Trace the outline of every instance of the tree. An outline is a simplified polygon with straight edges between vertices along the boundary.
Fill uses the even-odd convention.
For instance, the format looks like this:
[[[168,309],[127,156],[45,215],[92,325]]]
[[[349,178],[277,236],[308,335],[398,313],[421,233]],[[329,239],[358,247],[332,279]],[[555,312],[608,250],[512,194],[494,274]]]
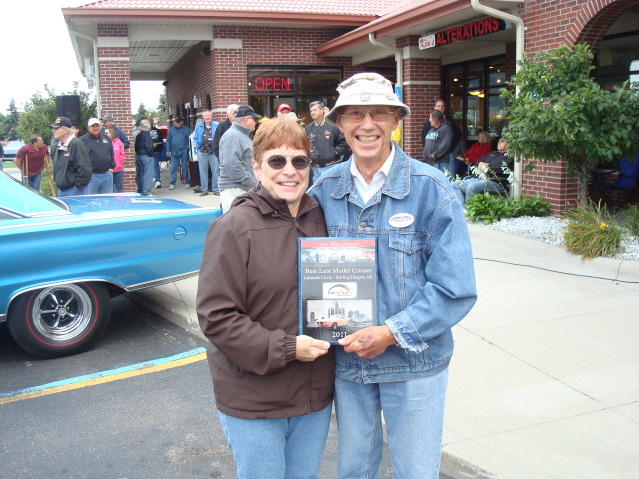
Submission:
[[[567,162],[569,176],[579,175],[579,201],[585,204],[587,183],[594,165],[608,163],[639,151],[639,96],[635,88],[629,88],[628,84],[610,91],[604,90],[589,76],[593,56],[586,44],[576,44],[572,50],[564,46],[552,51],[538,53],[525,57],[519,64],[521,68],[507,84],[519,88],[519,95],[511,88],[501,90],[501,97],[507,100],[508,128],[504,138],[508,143],[509,154],[517,158],[533,159],[525,171],[531,171],[535,165],[535,161],[554,162],[564,158]]]
[[[45,95],[38,92],[32,95],[30,99],[24,106],[24,111],[21,116],[17,130],[24,143],[28,143],[31,135],[35,133],[41,135],[45,143],[49,144],[52,137],[51,129],[49,125],[53,123],[57,117],[56,100],[56,92],[45,84],[44,87]],[[91,93],[78,90],[78,84],[74,81],[74,91],[67,93],[63,93],[60,95],[77,95],[80,97],[81,115],[81,120],[87,120],[91,117],[96,117],[96,101],[91,99]]]
[[[7,110],[9,115],[4,116],[3,121],[3,136],[5,140],[18,140],[20,137],[17,129],[21,114],[17,110],[14,99],[12,99]]]
[[[134,119],[137,120],[145,119],[150,117],[149,112],[144,105],[145,104],[141,102],[139,105],[138,110],[134,115]]]

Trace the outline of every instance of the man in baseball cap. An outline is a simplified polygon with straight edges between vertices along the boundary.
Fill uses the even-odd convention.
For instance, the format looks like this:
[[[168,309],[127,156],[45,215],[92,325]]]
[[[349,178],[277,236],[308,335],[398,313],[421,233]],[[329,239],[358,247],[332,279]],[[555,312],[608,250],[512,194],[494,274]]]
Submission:
[[[58,188],[58,197],[87,195],[87,188],[92,176],[92,168],[89,150],[85,143],[75,136],[71,128],[71,121],[65,117],[58,117],[51,125],[54,140],[51,146],[51,156],[53,167],[54,180]]]
[[[341,83],[338,88],[339,98],[326,119],[339,127],[352,151],[351,159],[335,166],[318,180],[308,192],[322,205],[330,236],[377,238],[376,261],[378,282],[377,309],[379,315],[370,327],[360,329],[339,340],[336,350],[336,405],[339,436],[338,477],[362,477],[362,471],[368,470],[374,477],[381,461],[383,441],[380,407],[384,414],[394,473],[398,478],[438,479],[448,365],[453,349],[451,328],[469,312],[476,300],[473,261],[469,236],[462,208],[443,173],[406,155],[391,139],[391,133],[411,110],[397,98],[389,81],[377,73],[359,73]]]
[[[101,132],[100,120],[96,118],[91,118],[88,122],[88,133],[84,135],[80,138],[89,148],[92,167],[92,178],[87,188],[87,194],[91,195],[100,194],[108,194],[113,193],[114,182],[113,181],[113,169],[115,168],[114,151],[110,137]]]
[[[288,113],[292,112],[292,109],[290,105],[286,103],[283,103],[278,106],[277,111],[277,118],[281,119]]]
[[[123,144],[124,148],[126,149],[130,147],[130,142],[127,136],[118,127],[113,124],[113,117],[107,114],[103,115],[101,119],[103,123],[102,124],[101,133],[105,134],[105,128],[112,127],[115,131],[117,136]]]
[[[220,172],[218,180],[218,185],[220,192],[221,207],[224,214],[228,211],[234,198],[257,185],[257,181],[252,166],[252,155],[253,151],[252,142],[249,134],[256,129],[257,121],[263,117],[256,113],[250,105],[240,105],[237,110],[231,126],[220,140],[219,151]]]

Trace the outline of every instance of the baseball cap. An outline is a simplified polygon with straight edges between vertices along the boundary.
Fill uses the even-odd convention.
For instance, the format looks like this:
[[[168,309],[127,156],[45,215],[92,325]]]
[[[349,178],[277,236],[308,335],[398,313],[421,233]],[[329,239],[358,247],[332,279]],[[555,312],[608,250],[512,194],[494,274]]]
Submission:
[[[101,120],[104,121],[113,121],[113,117],[110,115],[104,115]]]
[[[151,129],[151,125],[149,121],[147,120],[142,120],[140,123],[140,128],[143,130],[149,130]]]
[[[53,124],[50,125],[51,128],[55,128],[64,127],[71,128],[71,121],[66,117],[58,117]]]
[[[301,122],[305,120],[302,118],[298,118],[296,114],[294,112],[290,112],[286,114],[283,117],[284,120],[292,120],[297,122]]]
[[[235,115],[236,118],[240,118],[248,116],[251,116],[257,120],[258,120],[263,117],[255,112],[251,106],[247,105],[242,105],[238,107],[238,108]]]
[[[89,127],[95,124],[100,124],[100,120],[96,118],[90,118],[87,126],[89,126]]]
[[[382,76],[376,73],[367,72],[365,73],[359,73],[342,82],[337,88],[339,96],[334,107],[326,116],[327,121],[336,126],[337,115],[337,111],[340,107],[348,105],[357,106],[379,105],[400,107],[401,113],[400,120],[410,117],[410,109],[403,103],[399,99],[393,90],[392,83]]]
[[[175,123],[179,122],[183,122],[185,120],[181,117],[177,117],[177,119],[176,117],[174,121]]]
[[[292,109],[290,105],[285,103],[283,103],[278,106],[277,111],[278,113],[282,111],[280,110],[287,109],[292,112]]]

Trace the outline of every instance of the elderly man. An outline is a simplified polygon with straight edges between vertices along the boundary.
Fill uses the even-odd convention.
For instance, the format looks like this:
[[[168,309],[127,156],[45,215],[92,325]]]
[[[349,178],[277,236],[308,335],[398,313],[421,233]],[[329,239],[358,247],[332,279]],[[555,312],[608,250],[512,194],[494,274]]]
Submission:
[[[21,147],[18,151],[15,157],[15,164],[22,171],[23,179],[28,178],[28,185],[39,192],[41,182],[42,172],[47,166],[49,159],[48,148],[44,143],[41,135],[33,134],[30,138],[30,143]]]
[[[340,84],[337,103],[326,118],[344,134],[353,154],[350,160],[335,166],[321,177],[309,191],[324,209],[329,236],[377,238],[378,298],[378,325],[361,329],[341,339],[336,350],[336,406],[339,435],[339,478],[376,478],[381,460],[383,442],[381,412],[385,419],[394,475],[403,479],[434,479],[438,478],[448,366],[453,349],[452,327],[468,313],[476,301],[476,293],[471,245],[463,212],[444,174],[432,167],[410,158],[391,140],[391,133],[411,111],[395,96],[391,83],[377,73],[359,73]]]
[[[113,193],[113,170],[115,167],[114,152],[111,140],[106,134],[101,132],[100,120],[96,118],[91,118],[88,122],[88,133],[84,135],[80,138],[89,148],[92,167],[92,177],[87,189],[87,194],[91,195],[98,194],[108,194]]]
[[[505,191],[502,181],[506,181],[505,178],[506,174],[502,172],[502,166],[512,168],[513,163],[513,159],[507,156],[507,143],[500,138],[498,144],[497,151],[493,151],[488,154],[481,157],[475,166],[474,174],[462,180],[455,180],[452,185],[460,200],[463,204],[475,195],[488,192],[497,192],[501,193]]]
[[[218,184],[220,191],[221,208],[224,214],[228,211],[234,198],[257,185],[257,181],[252,168],[252,141],[249,136],[250,132],[255,130],[258,121],[262,116],[254,112],[252,107],[248,105],[238,106],[231,128],[222,136],[220,143],[220,171]]]
[[[58,188],[58,197],[85,195],[87,187],[92,178],[92,168],[89,150],[85,143],[73,134],[70,120],[65,117],[58,117],[54,123],[50,125],[52,129],[54,139],[52,143],[51,156],[53,164],[54,180]]]
[[[222,135],[231,127],[236,111],[239,105],[235,104],[231,104],[227,106],[226,114],[227,118],[222,122],[218,126],[215,131],[213,142],[213,152],[215,156],[218,160],[218,167],[219,165],[219,157],[220,159],[219,145]]]
[[[198,150],[198,158],[201,187],[200,197],[208,195],[209,190],[208,186],[209,166],[212,172],[211,179],[211,192],[215,195],[219,196],[218,180],[219,172],[219,162],[213,152],[213,139],[219,122],[213,121],[213,116],[211,110],[206,110],[202,112],[202,121],[196,125],[194,135],[194,141],[195,145]]]
[[[175,124],[169,130],[166,142],[166,156],[171,158],[170,182],[169,189],[174,189],[177,181],[177,174],[179,165],[181,165],[185,188],[190,188],[190,182],[188,162],[189,138],[191,134],[190,128],[184,124],[183,118],[179,117],[175,119]]]
[[[113,124],[113,117],[110,115],[104,115],[101,119],[103,123],[102,130],[101,128],[101,133],[105,134],[105,129],[111,127],[115,130],[117,136],[122,142],[125,149],[128,149],[130,146],[130,142],[127,136],[123,131]]]
[[[310,139],[313,156],[312,160],[313,178],[318,179],[323,171],[340,162],[343,156],[350,154],[350,150],[343,135],[336,126],[326,122],[324,109],[325,107],[324,103],[320,101],[315,101],[309,104],[310,113],[313,120],[310,124],[305,127],[306,132]]]

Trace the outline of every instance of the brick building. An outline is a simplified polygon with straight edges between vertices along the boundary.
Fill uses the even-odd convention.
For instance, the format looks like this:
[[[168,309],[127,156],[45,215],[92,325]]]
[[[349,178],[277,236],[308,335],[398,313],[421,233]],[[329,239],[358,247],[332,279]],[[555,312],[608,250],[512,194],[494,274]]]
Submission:
[[[359,71],[377,71],[396,83],[413,114],[404,123],[404,148],[411,157],[421,157],[420,131],[437,97],[447,100],[447,112],[453,116],[469,145],[476,141],[479,132],[488,129],[495,143],[504,126],[504,105],[498,90],[515,71],[518,55],[583,42],[589,43],[596,54],[594,76],[602,86],[618,85],[639,72],[639,0],[484,0],[363,0],[319,1],[281,0],[269,6],[254,0],[235,2],[225,0],[103,0],[76,8],[62,9],[81,70],[98,93],[100,113],[112,115],[119,126],[130,136],[130,80],[160,80],[166,83],[169,118],[184,116],[193,128],[202,110],[211,109],[218,120],[222,120],[228,103],[250,104],[263,115],[274,116],[278,103],[289,103],[300,116],[308,115],[308,103],[320,98],[331,106],[335,100],[337,83]],[[519,163],[515,170],[529,194],[539,193],[552,201],[554,210],[561,210],[576,200],[577,181],[568,177],[564,163],[540,165],[532,173],[523,173]],[[125,185],[134,189],[133,157],[127,163]]]

